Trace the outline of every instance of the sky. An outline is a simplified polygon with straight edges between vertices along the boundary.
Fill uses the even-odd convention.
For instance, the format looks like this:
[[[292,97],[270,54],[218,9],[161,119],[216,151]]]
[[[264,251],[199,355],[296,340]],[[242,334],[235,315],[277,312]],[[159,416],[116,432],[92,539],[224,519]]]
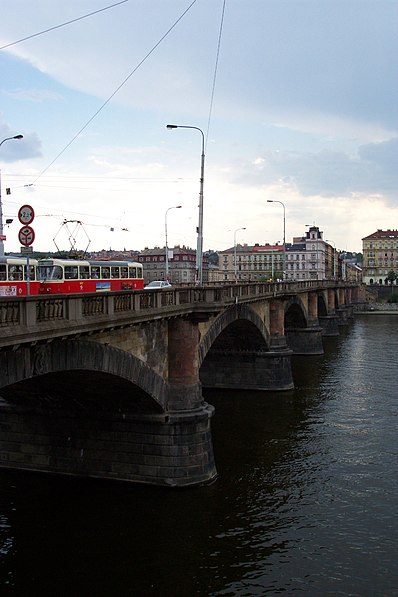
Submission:
[[[23,204],[34,207],[34,251],[77,250],[136,250],[165,245],[166,229],[169,244],[196,248],[202,143],[205,155],[203,190],[203,250],[224,250],[238,244],[283,243],[284,217],[286,242],[306,233],[309,225],[319,226],[325,240],[341,250],[361,252],[363,238],[379,229],[398,228],[398,0],[61,0],[1,0],[0,57],[0,140],[22,133],[24,139],[4,141],[0,149],[1,183],[6,252],[20,251],[18,211]],[[176,124],[192,128],[167,129],[166,124]]]

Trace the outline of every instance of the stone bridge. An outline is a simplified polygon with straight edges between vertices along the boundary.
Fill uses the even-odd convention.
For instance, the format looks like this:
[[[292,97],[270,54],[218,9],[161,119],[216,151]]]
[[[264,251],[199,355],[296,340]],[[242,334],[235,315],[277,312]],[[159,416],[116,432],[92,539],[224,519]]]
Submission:
[[[291,354],[317,355],[323,353],[322,336],[339,334],[339,326],[347,324],[358,299],[358,286],[339,282],[304,281],[292,283],[232,285],[220,287],[186,288],[155,292],[131,292],[15,298],[0,298],[0,467],[40,471],[172,486],[187,486],[209,482],[216,478],[210,423],[214,408],[203,400],[202,387],[274,391],[291,390],[294,386],[291,369]]]

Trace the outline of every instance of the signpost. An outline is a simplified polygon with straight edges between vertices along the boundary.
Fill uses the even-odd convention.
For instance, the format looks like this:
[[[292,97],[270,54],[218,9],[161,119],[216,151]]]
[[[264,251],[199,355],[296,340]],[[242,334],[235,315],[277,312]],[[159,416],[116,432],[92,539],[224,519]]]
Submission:
[[[35,234],[34,229],[29,225],[33,222],[35,215],[33,207],[29,205],[24,205],[19,208],[18,215],[19,220],[23,225],[18,234],[18,237],[21,244],[21,253],[27,255],[26,277],[27,283],[27,295],[30,296],[30,261],[29,256],[33,249],[32,245],[35,238]]]

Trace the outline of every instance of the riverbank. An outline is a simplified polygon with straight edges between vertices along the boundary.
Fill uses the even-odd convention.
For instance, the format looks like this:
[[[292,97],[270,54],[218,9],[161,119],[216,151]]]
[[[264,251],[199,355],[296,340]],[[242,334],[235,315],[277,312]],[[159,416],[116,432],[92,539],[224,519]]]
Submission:
[[[357,306],[359,307],[355,310],[362,314],[398,314],[398,303],[387,303],[371,302],[367,302]]]

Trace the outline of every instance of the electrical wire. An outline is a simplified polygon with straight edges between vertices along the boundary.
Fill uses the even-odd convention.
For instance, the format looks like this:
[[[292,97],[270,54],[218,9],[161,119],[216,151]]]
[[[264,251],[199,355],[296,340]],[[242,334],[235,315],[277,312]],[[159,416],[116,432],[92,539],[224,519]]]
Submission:
[[[31,184],[35,184],[39,179],[59,158],[72,144],[78,137],[110,102],[120,90],[137,71],[171,32],[189,11],[198,0],[193,0],[191,3],[174,23],[136,66],[100,107],[98,109],[84,125],[73,137],[67,144],[55,157],[50,163],[36,178]]]
[[[226,0],[224,0],[223,5],[221,20],[219,34],[217,52],[216,57],[215,68],[214,72],[212,89],[208,119],[206,135],[206,151],[207,149],[207,145],[209,136],[210,124],[212,113],[213,104],[215,91],[216,79],[217,75],[219,58],[221,43],[224,19],[225,12]]]
[[[9,43],[5,45],[0,47],[0,50],[3,50],[14,45],[18,44],[33,38],[63,27],[102,12],[129,1],[130,0],[121,0],[121,1],[93,12],[87,14],[69,21],[63,23],[44,30],[39,32]]]

